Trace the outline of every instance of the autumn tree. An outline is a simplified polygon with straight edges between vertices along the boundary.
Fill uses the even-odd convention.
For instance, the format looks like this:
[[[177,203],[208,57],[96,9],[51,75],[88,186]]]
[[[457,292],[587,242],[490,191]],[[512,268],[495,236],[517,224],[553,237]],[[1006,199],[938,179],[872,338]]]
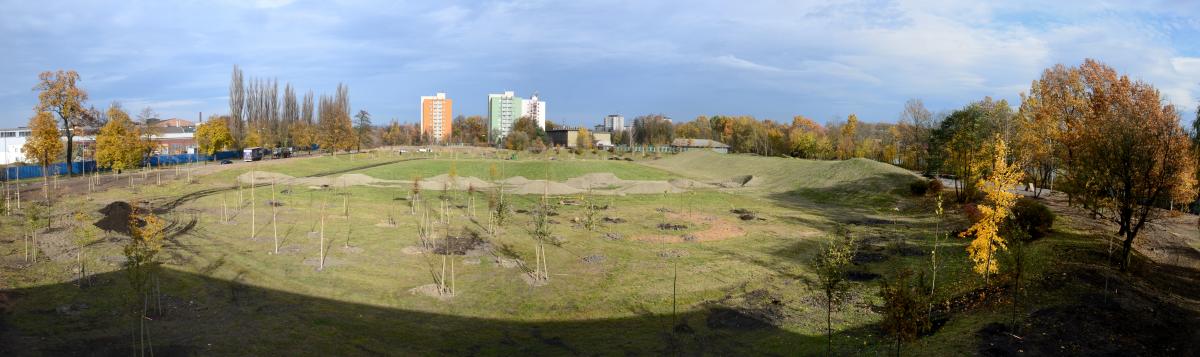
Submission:
[[[1096,214],[1118,224],[1118,235],[1123,236],[1121,269],[1127,269],[1133,242],[1146,225],[1162,217],[1164,212],[1157,207],[1169,208],[1172,203],[1189,201],[1195,197],[1194,163],[1192,159],[1188,140],[1175,107],[1165,102],[1158,90],[1149,84],[1121,75],[1107,65],[1088,59],[1079,69],[1087,95],[1089,109],[1064,137],[1070,156],[1066,161],[1065,178],[1071,191],[1092,204],[1086,207]]]
[[[986,194],[985,202],[977,206],[981,218],[965,231],[959,234],[963,238],[973,238],[967,248],[975,272],[984,276],[986,286],[989,275],[998,272],[998,264],[994,253],[999,249],[1006,249],[1006,238],[1001,236],[1002,225],[1011,214],[1011,209],[1018,197],[1012,192],[1023,175],[1014,165],[1007,163],[1008,153],[1007,146],[998,133],[994,139],[993,159],[989,176],[979,182],[978,186],[983,188]]]
[[[224,117],[211,116],[208,121],[197,126],[196,130],[194,135],[201,154],[212,157],[217,151],[231,148],[234,144],[233,139],[229,131],[227,122],[228,118]]]
[[[117,173],[139,166],[142,158],[141,144],[139,139],[140,131],[130,119],[128,114],[122,109],[118,103],[114,103],[108,110],[109,121],[100,130],[96,138],[96,160],[98,166],[112,169]]]
[[[581,150],[588,150],[592,149],[593,145],[593,139],[591,133],[585,128],[580,128],[577,135],[576,147]]]
[[[319,117],[318,143],[323,150],[332,153],[341,150],[347,151],[355,147],[357,139],[350,116],[348,87],[340,83],[334,96],[321,96],[318,106]]]
[[[1015,119],[1016,133],[1014,138],[1015,154],[1019,159],[1029,179],[1035,186],[1034,195],[1038,196],[1043,192],[1043,188],[1053,187],[1053,180],[1065,160],[1070,160],[1066,145],[1067,135],[1075,132],[1083,117],[1091,111],[1082,76],[1077,68],[1069,68],[1060,64],[1044,71],[1040,79],[1033,82],[1028,93],[1023,93],[1021,105]]]
[[[460,116],[455,118],[451,126],[452,130],[451,136],[460,142],[467,145],[476,145],[487,142],[487,124],[482,116],[475,115],[466,117]]]
[[[89,115],[84,105],[88,98],[88,93],[77,85],[80,80],[79,74],[72,70],[59,70],[54,72],[48,71],[39,74],[39,83],[32,89],[38,92],[38,103],[34,108],[37,113],[48,112],[59,118],[67,140],[65,150],[68,174],[73,174],[74,137],[78,128],[88,127],[95,123],[95,118]]]
[[[837,146],[837,157],[839,160],[843,160],[851,158],[855,156],[857,147],[856,146],[855,138],[858,125],[858,119],[856,115],[852,114],[847,118],[846,124],[842,126],[838,137]]]
[[[45,111],[41,111],[31,118],[29,124],[31,135],[21,149],[26,158],[30,159],[41,166],[44,180],[43,187],[46,202],[49,202],[49,166],[57,162],[63,151],[63,145],[60,132],[52,113]]]

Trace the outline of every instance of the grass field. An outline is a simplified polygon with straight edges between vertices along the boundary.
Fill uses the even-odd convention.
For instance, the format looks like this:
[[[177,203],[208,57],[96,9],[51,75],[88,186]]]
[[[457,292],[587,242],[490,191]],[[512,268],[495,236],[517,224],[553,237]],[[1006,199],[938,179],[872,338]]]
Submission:
[[[96,211],[114,201],[143,202],[172,223],[157,283],[165,308],[149,324],[156,351],[168,354],[272,355],[439,354],[462,355],[657,355],[662,354],[803,355],[824,353],[825,313],[821,295],[809,285],[814,276],[808,260],[839,224],[860,240],[861,261],[852,268],[863,277],[851,285],[849,298],[833,313],[837,354],[862,355],[891,350],[890,340],[880,337],[876,278],[904,270],[927,271],[934,232],[962,229],[964,222],[954,213],[936,217],[932,198],[907,196],[907,184],[916,176],[888,165],[864,160],[828,162],[690,153],[656,160],[505,160],[429,158],[415,160],[387,155],[349,155],[246,164],[197,178],[197,182],[168,181],[159,187],[138,178],[138,189],[117,188],[55,204],[62,216],[73,210]],[[2,307],[9,311],[0,327],[1,352],[48,355],[133,352],[134,305],[121,262],[125,238],[112,232],[84,248],[91,282],[84,288],[75,286],[76,259],[64,218],[41,237],[42,259],[26,264],[22,239],[0,240]],[[299,176],[354,174],[401,180],[447,174],[452,166],[458,175],[487,178],[493,164],[503,177],[551,178],[558,181],[588,173],[610,172],[623,179],[654,180],[685,178],[716,182],[738,175],[754,175],[762,180],[750,187],[698,189],[682,193],[584,197],[579,195],[549,197],[556,210],[551,232],[561,244],[547,246],[548,284],[531,285],[527,268],[533,263],[532,214],[539,196],[508,195],[518,213],[493,236],[488,234],[487,197],[477,193],[473,218],[467,193],[452,191],[444,195],[450,207],[447,223],[434,226],[437,236],[479,233],[488,244],[464,255],[445,256],[446,264],[453,264],[455,295],[438,297],[419,292],[442,272],[444,256],[422,251],[407,188],[359,186],[326,189],[287,185],[237,188],[236,176],[255,169]],[[929,355],[975,354],[975,331],[989,323],[1009,318],[1005,304],[954,302],[947,310],[959,311],[936,332],[907,346]],[[954,301],[977,290],[983,282],[969,270],[962,239],[950,238],[937,252],[946,264],[939,272],[938,300]],[[1029,281],[1039,281],[1051,271],[1063,245],[1091,247],[1095,240],[1067,229],[1061,238],[1030,244]],[[572,221],[585,215],[583,207],[557,203],[588,198],[609,207],[599,215],[623,220],[590,231]],[[1,217],[0,237],[20,237],[20,216]],[[1072,291],[1037,293],[1035,307],[1063,301]],[[425,192],[421,207],[436,218],[442,192]],[[730,209],[752,210],[761,219],[741,220]],[[321,225],[324,220],[325,268],[319,271]],[[659,223],[685,224],[686,230],[663,231]],[[275,227],[268,200],[279,202]],[[278,229],[279,253],[275,253],[274,227]],[[683,236],[702,237],[691,243]]]

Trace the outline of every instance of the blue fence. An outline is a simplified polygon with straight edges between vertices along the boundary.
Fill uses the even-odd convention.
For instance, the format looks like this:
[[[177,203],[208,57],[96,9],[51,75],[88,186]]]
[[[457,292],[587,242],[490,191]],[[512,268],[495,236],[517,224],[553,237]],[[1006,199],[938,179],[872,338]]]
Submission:
[[[167,166],[196,162],[241,158],[241,153],[237,151],[221,151],[211,156],[194,154],[160,155],[147,158],[144,163],[151,166]],[[66,162],[48,166],[44,171],[43,167],[35,165],[6,167],[0,175],[0,180],[11,180],[33,178],[38,178],[48,175],[66,175],[68,171]],[[108,171],[108,169],[98,168],[94,159],[89,161],[75,162],[70,165],[74,173],[89,173],[97,171]]]

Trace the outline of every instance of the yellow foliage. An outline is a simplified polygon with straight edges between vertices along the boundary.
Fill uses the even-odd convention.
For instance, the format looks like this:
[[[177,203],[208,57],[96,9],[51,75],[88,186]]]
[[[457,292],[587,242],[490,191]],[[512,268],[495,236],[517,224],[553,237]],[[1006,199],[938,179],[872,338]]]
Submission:
[[[131,121],[127,113],[118,106],[114,106],[108,110],[109,122],[102,127],[96,138],[96,151],[95,155],[97,163],[100,167],[104,167],[119,171],[135,168],[140,164],[145,147],[140,138],[141,133],[139,128]]]
[[[1011,209],[1018,197],[1011,190],[1016,187],[1023,174],[1016,167],[1007,162],[1008,149],[1001,137],[996,135],[992,171],[987,179],[980,179],[979,187],[983,188],[986,194],[985,203],[977,206],[982,218],[959,236],[964,238],[975,235],[967,248],[970,258],[974,264],[973,268],[975,272],[984,275],[998,272],[998,264],[994,254],[999,249],[1006,249],[1006,241],[1000,234],[1000,226],[1011,213]]]
[[[64,145],[62,141],[60,132],[53,116],[50,112],[42,111],[37,113],[34,117],[30,119],[29,126],[32,132],[31,136],[21,149],[23,154],[29,159],[44,167],[46,167],[58,161],[59,157],[64,152]]]
[[[228,127],[225,118],[210,118],[208,121],[196,127],[195,137],[201,153],[205,155],[212,156],[216,151],[232,147],[233,145],[233,139]]]

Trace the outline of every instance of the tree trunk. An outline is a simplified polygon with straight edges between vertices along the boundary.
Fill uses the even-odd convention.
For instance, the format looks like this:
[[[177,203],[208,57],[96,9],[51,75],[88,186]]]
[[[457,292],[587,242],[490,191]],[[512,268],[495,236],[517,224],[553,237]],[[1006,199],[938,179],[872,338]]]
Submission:
[[[827,301],[826,299],[827,307],[827,356],[832,356],[832,336],[831,319],[832,297],[832,293],[829,289],[826,292]]]
[[[73,175],[73,141],[74,133],[72,132],[70,123],[66,120],[64,120],[65,133],[67,138],[66,145],[66,158],[68,171],[68,175]]]
[[[1127,271],[1130,260],[1130,255],[1133,241],[1135,236],[1131,229],[1125,233],[1126,238],[1122,243],[1122,258],[1120,264],[1120,271]]]

